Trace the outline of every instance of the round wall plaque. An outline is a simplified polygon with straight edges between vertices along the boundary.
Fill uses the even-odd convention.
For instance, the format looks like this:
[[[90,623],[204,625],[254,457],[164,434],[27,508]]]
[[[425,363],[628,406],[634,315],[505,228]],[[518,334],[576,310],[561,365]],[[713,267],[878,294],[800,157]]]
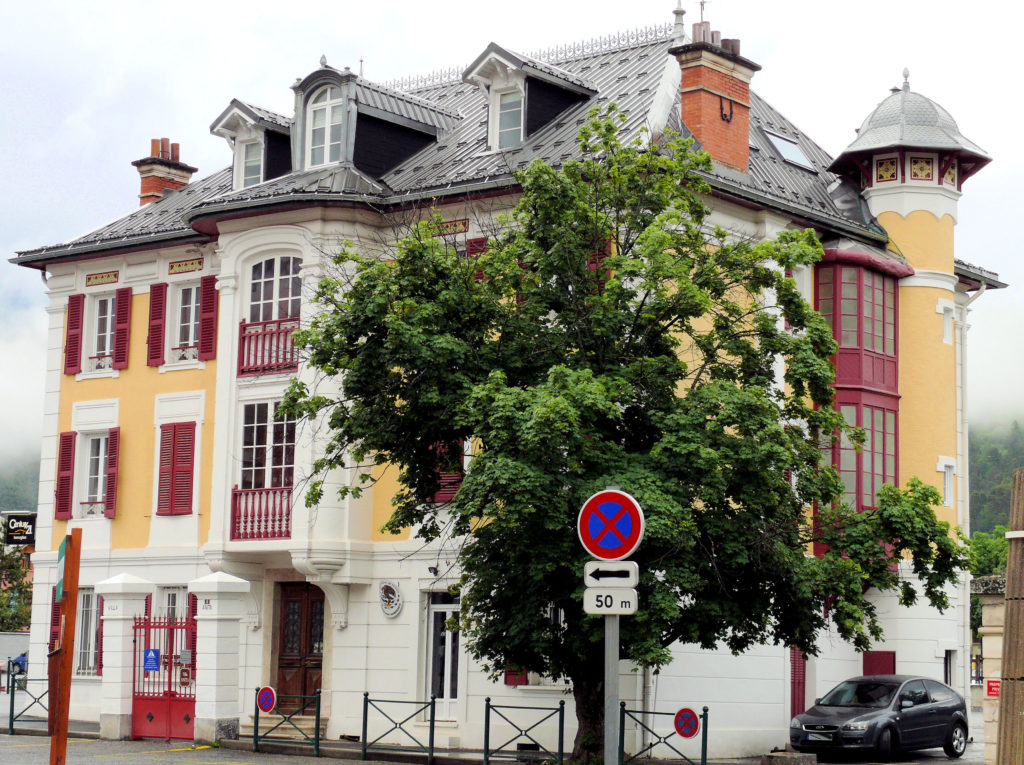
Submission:
[[[385,616],[394,617],[398,615],[402,609],[403,603],[397,582],[385,580],[381,582],[379,589],[379,594],[382,612]]]

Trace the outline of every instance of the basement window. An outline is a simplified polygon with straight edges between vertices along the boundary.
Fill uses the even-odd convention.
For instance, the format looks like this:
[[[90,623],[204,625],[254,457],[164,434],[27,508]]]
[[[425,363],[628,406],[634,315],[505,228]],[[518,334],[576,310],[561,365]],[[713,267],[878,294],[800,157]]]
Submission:
[[[815,167],[807,157],[797,142],[773,133],[765,131],[767,136],[775,148],[784,160],[809,170],[816,171]]]

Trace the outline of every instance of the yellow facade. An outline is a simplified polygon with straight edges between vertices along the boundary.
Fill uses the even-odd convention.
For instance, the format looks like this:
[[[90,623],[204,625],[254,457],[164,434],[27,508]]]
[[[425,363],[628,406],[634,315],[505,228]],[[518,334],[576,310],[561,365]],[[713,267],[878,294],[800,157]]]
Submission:
[[[130,339],[129,365],[116,377],[76,380],[72,375],[62,375],[58,424],[58,432],[71,431],[73,407],[75,403],[116,398],[119,402],[119,425],[121,433],[117,494],[117,514],[111,526],[111,549],[139,549],[147,547],[150,537],[150,520],[154,511],[157,474],[154,470],[158,437],[154,421],[156,396],[183,391],[205,390],[205,412],[200,434],[201,450],[195,457],[204,468],[213,464],[213,442],[216,360],[205,361],[206,369],[188,369],[159,372],[157,367],[146,366],[149,302],[149,293],[133,294]],[[201,468],[198,487],[199,545],[206,543],[209,534],[211,506],[211,470]],[[53,550],[67,534],[67,521],[54,520]]]
[[[899,414],[899,437],[900,447],[898,473],[901,486],[913,475],[943,491],[944,474],[936,469],[938,458],[943,456],[955,459],[958,453],[957,434],[957,391],[955,334],[952,330],[953,291],[939,287],[902,286],[899,293],[899,388],[901,395]],[[953,275],[954,255],[954,219],[946,214],[939,221],[931,211],[916,210],[905,217],[895,212],[883,212],[878,217],[898,250],[917,271],[930,271]],[[958,522],[955,485],[949,507],[935,507],[938,518],[955,526]],[[948,305],[951,314],[943,313],[942,305]],[[916,395],[920,391],[928,391],[928,396]]]

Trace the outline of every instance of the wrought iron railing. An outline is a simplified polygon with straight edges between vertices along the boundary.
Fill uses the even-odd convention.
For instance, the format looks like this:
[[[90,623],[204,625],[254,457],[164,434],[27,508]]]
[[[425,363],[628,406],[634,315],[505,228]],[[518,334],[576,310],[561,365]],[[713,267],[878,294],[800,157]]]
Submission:
[[[416,700],[411,701],[382,699],[371,699],[368,692],[364,692],[361,739],[361,758],[366,761],[369,752],[412,753],[424,754],[427,758],[427,765],[434,765],[436,698],[433,694],[427,702]],[[427,714],[429,723],[427,740],[425,744],[404,726],[408,723],[418,721],[423,713]],[[369,720],[371,711],[381,716],[391,726],[373,740],[369,739]],[[379,742],[393,732],[404,734],[402,741],[409,740],[410,744],[383,744]],[[403,717],[401,715],[411,707],[411,711]],[[387,711],[398,708],[402,713]]]
[[[619,727],[618,764],[623,765],[651,760],[653,750],[660,745],[668,748],[672,753],[689,765],[696,765],[688,756],[676,748],[675,744],[683,739],[675,719],[689,709],[676,712],[659,712],[648,710],[626,710],[626,702],[620,702]],[[696,735],[699,729],[701,740],[700,764],[707,765],[708,706],[704,706],[699,717],[691,712],[692,716],[682,726],[682,733],[688,737]],[[633,722],[650,737],[648,745],[636,752],[627,756],[625,752],[625,735],[627,719]],[[659,732],[643,721],[645,716],[652,718],[656,717],[662,719],[673,718],[673,729],[665,733]],[[651,719],[651,726],[656,723]]]
[[[231,540],[254,540],[287,539],[291,537],[292,487],[248,489],[241,489],[236,486],[232,490]]]
[[[15,662],[8,657],[6,671],[6,691],[9,696],[8,727],[7,734],[15,735],[15,722],[37,707],[39,711],[49,714],[48,701],[49,686],[47,678],[33,679],[28,679],[26,675],[17,673]],[[16,692],[26,694],[31,701],[16,713]]]
[[[253,751],[259,752],[259,742],[264,741],[282,740],[279,738],[293,731],[301,736],[301,740],[287,739],[288,744],[311,745],[314,757],[320,757],[321,703],[321,690],[317,689],[313,695],[281,695],[276,697],[278,702],[285,698],[291,700],[299,705],[293,712],[282,712],[276,705],[272,713],[281,718],[278,722],[261,734],[260,729],[260,709],[258,696],[261,689],[256,689],[257,697],[254,710]],[[305,715],[311,706],[314,711],[314,729],[312,737],[293,721],[293,717]],[[272,734],[280,728],[281,732],[275,738]]]
[[[278,373],[287,373],[296,371],[298,366],[298,356],[291,334],[300,327],[297,317],[259,322],[241,322],[239,330],[238,376],[249,376]]]

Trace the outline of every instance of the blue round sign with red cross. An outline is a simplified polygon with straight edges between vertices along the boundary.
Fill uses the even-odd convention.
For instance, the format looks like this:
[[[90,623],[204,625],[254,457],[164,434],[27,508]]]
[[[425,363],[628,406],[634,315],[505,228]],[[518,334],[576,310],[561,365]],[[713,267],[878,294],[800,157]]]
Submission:
[[[625,559],[633,553],[642,541],[645,525],[644,515],[637,501],[628,493],[615,489],[606,489],[591,496],[584,504],[578,516],[577,527],[579,538],[584,548],[595,558],[611,561]]]
[[[277,700],[277,695],[275,689],[269,686],[265,686],[258,689],[256,700],[258,708],[263,712],[268,713],[272,712],[276,706]]]
[[[698,733],[700,725],[698,716],[691,708],[682,708],[676,714],[674,720],[674,725],[677,733],[684,738],[691,738]]]

